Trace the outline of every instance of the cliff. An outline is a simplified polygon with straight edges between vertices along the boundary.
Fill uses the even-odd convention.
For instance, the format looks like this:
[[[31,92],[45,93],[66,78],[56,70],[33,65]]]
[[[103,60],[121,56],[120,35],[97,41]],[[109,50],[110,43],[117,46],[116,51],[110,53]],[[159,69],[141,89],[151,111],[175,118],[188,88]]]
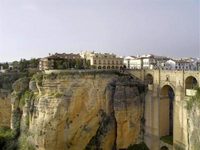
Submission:
[[[22,81],[15,84],[13,95],[13,118],[16,118],[16,113],[20,121],[21,138],[22,136],[37,149],[43,150],[68,149],[76,150],[77,149],[118,149],[127,148],[129,145],[138,143],[142,141],[143,133],[143,115],[144,93],[145,89],[144,85],[134,78],[130,76],[117,73],[99,73],[91,72],[89,73],[69,73],[47,74],[41,74],[35,75],[29,83],[29,87],[26,86],[27,82]],[[12,121],[12,127],[17,129],[15,121]]]
[[[189,127],[188,129],[189,141],[189,148],[192,150],[199,150],[200,144],[200,129],[199,131],[200,127],[200,108],[196,106],[194,106],[190,112],[189,115],[188,123]]]
[[[12,72],[8,72],[10,73],[0,73],[0,128],[3,127],[10,127],[11,115],[11,99],[12,85],[16,80],[25,75],[24,73]]]
[[[187,122],[188,120],[188,139],[189,149],[194,150],[199,150],[200,144],[200,113],[200,88],[195,89],[197,90],[196,94],[193,98],[192,96],[187,103],[188,115]]]
[[[6,127],[4,126],[10,127],[11,113],[11,95],[9,91],[2,89],[0,89],[0,127]]]

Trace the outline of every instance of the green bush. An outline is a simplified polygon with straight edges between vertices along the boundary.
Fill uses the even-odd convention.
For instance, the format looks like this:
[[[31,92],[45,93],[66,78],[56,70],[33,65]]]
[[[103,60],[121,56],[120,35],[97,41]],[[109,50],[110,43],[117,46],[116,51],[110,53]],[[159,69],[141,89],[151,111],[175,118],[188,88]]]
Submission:
[[[30,101],[34,95],[32,91],[28,90],[26,90],[22,95],[20,99],[19,107],[22,108],[25,104],[26,103]]]
[[[19,144],[18,145],[20,146],[18,146],[20,150],[35,150],[35,148],[27,139],[27,135],[24,136],[24,135],[20,137],[19,140]]]
[[[160,138],[162,141],[171,145],[173,145],[173,136],[167,135],[168,136],[164,136]]]
[[[64,94],[58,92],[53,95],[57,98],[59,98],[63,96],[63,95]]]
[[[38,84],[39,85],[41,86],[42,85],[43,75],[42,73],[36,73],[38,74],[34,74],[32,79],[36,81]]]
[[[0,130],[0,148],[3,149],[7,150],[11,149],[9,150],[13,149],[11,150],[17,149],[17,143],[16,145],[15,135],[13,131],[8,127],[1,127]]]
[[[12,130],[8,127],[0,127],[0,138],[12,139],[13,138],[13,134]]]
[[[127,149],[128,150],[149,150],[149,149],[143,141],[142,143],[130,145]]]

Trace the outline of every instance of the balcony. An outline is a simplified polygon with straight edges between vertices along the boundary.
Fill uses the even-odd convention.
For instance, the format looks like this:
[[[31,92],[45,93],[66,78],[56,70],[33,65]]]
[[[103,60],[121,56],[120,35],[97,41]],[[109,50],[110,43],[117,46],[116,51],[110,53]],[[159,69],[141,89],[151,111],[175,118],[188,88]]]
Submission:
[[[196,92],[197,92],[197,90],[191,89],[186,89],[186,96],[195,96]]]

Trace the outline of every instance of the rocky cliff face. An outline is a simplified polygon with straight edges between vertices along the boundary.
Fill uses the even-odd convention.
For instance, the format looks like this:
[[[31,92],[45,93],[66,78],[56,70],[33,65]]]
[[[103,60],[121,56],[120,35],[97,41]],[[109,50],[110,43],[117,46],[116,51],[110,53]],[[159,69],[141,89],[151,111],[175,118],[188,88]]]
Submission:
[[[200,127],[200,110],[197,104],[196,106],[192,106],[194,107],[190,110],[188,120],[188,127],[189,125],[188,129],[189,143],[189,149],[194,150],[199,150],[200,146],[200,129],[199,131]]]
[[[10,127],[11,115],[11,97],[12,85],[16,80],[24,75],[24,74],[14,72],[12,73],[0,73],[0,128],[3,127]]]
[[[112,74],[94,73],[80,74],[62,74],[40,75],[34,77],[34,80],[30,81],[28,92],[25,97],[25,103],[21,110],[21,132],[25,135],[29,142],[33,144],[38,149],[44,150],[67,149],[117,149],[126,148],[131,144],[137,143],[141,141],[142,133],[143,111],[144,89],[144,85],[129,76]],[[15,92],[13,104],[16,111],[19,106],[20,102],[16,103],[18,99]]]
[[[11,114],[11,95],[9,91],[2,89],[0,89],[0,127],[5,126],[9,127],[10,126]]]

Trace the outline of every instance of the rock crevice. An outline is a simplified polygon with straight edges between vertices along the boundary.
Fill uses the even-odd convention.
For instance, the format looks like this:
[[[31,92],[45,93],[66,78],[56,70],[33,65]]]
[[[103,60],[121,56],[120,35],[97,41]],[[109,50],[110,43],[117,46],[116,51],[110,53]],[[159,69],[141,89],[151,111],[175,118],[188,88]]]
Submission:
[[[145,88],[143,84],[127,75],[105,74],[98,74],[94,75],[87,74],[83,75],[79,74],[75,75],[51,75],[43,75],[43,78],[39,80],[32,80],[29,84],[29,88],[34,94],[34,95],[29,102],[29,105],[24,105],[22,119],[24,121],[28,119],[28,124],[23,125],[28,129],[22,131],[30,134],[26,134],[27,138],[36,148],[49,150],[60,149],[121,149],[126,148],[130,145],[140,142],[141,132],[141,121],[143,113],[143,100],[141,95],[145,92]]]

